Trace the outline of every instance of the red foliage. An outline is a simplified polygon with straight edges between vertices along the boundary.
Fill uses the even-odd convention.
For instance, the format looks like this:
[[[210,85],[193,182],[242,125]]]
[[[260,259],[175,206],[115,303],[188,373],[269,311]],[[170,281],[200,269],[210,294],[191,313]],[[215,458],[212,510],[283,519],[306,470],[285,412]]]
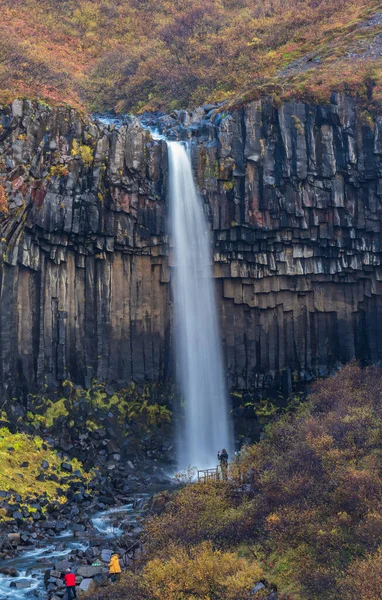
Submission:
[[[2,19],[0,23],[0,102],[18,95],[37,96],[60,102],[67,101],[77,105],[85,101],[90,108],[129,110],[186,107],[212,100],[222,100],[236,97],[251,99],[254,95],[276,90],[279,96],[293,95],[327,101],[333,88],[364,94],[369,80],[373,82],[375,99],[382,99],[381,61],[363,56],[357,49],[365,47],[381,31],[379,26],[360,28],[359,24],[379,9],[377,0],[338,0],[301,0],[295,4],[289,0],[263,0],[255,3],[251,0],[211,0],[207,3],[200,0],[140,0],[67,0],[63,2],[28,0],[0,0]],[[302,67],[286,68],[301,58]]]

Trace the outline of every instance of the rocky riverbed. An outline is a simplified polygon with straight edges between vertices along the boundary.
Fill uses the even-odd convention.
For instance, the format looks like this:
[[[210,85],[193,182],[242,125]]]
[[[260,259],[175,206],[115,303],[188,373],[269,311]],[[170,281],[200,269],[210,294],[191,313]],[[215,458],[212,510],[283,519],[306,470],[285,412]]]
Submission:
[[[52,600],[65,597],[65,589],[62,578],[68,566],[76,572],[79,594],[93,591],[99,586],[107,584],[108,563],[113,552],[120,553],[123,568],[130,568],[142,548],[141,540],[142,532],[140,518],[148,507],[150,500],[155,493],[172,485],[171,480],[163,476],[160,484],[137,478],[135,492],[130,494],[100,494],[91,500],[85,500],[82,506],[72,502],[50,511],[45,519],[27,523],[23,521],[3,528],[0,544],[1,565],[0,570],[0,600],[11,598],[17,600],[36,598],[43,600]]]

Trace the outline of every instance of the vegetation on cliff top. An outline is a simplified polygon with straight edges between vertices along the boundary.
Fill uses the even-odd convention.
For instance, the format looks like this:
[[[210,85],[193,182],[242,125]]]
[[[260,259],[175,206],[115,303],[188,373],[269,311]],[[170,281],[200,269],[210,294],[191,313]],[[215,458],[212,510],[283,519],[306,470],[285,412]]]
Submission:
[[[260,579],[278,587],[279,598],[293,600],[379,600],[382,582],[382,371],[374,366],[364,370],[353,364],[347,366],[335,377],[319,383],[309,400],[293,411],[289,411],[267,428],[265,439],[242,454],[234,467],[229,482],[188,485],[175,495],[166,494],[156,501],[157,513],[146,521],[147,551],[140,573],[126,576],[119,586],[115,586],[111,595],[104,591],[96,598],[119,600],[145,600],[160,597],[182,600],[189,599],[258,598],[262,595],[249,595],[250,588]],[[247,563],[252,567],[252,579],[248,579]],[[203,557],[203,576],[199,578],[201,557]],[[224,586],[229,586],[231,595],[225,595]],[[226,569],[226,560],[233,566]]]
[[[333,89],[359,94],[378,105],[382,97],[382,28],[381,3],[374,0],[300,0],[296,2],[277,0],[211,0],[207,2],[199,0],[73,0],[0,0],[2,18],[0,24],[0,101],[6,102],[18,95],[46,98],[50,101],[67,102],[93,110],[115,109],[119,111],[167,109],[194,106],[207,101],[248,100],[261,93],[273,93],[280,97],[294,96],[316,100],[328,100]]]

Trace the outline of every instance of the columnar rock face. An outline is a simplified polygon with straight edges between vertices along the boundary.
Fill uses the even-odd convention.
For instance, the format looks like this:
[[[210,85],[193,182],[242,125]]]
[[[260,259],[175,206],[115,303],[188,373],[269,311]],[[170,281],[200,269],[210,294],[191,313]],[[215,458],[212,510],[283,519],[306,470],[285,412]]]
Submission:
[[[0,333],[1,345],[0,375],[3,387],[12,390],[17,386],[29,390],[44,385],[55,386],[67,378],[87,386],[92,379],[122,383],[130,381],[158,380],[167,376],[170,323],[168,273],[164,183],[167,161],[165,143],[155,143],[134,119],[116,131],[108,131],[66,108],[54,109],[15,101],[11,112],[3,111],[1,132],[3,183],[9,197],[9,217],[2,222],[2,253]]]
[[[220,123],[217,141],[198,148],[198,180],[209,203],[215,235],[215,271],[221,298],[221,316],[227,367],[231,384],[239,388],[266,387],[282,383],[289,387],[291,380],[309,380],[313,375],[325,374],[337,363],[357,358],[374,361],[382,359],[382,271],[381,266],[382,170],[382,117],[372,124],[363,124],[367,116],[354,100],[337,95],[329,106],[318,107],[292,102],[276,108],[269,98],[252,103],[244,111],[237,111]]]
[[[193,139],[193,166],[213,229],[215,274],[228,378],[232,388],[260,389],[307,380],[355,357],[375,361],[382,359],[381,225],[382,221],[382,119],[378,117],[373,124],[355,100],[337,95],[329,106],[313,106],[291,102],[277,107],[269,97],[226,115],[210,107],[158,120],[158,126],[175,136]],[[167,197],[167,154],[165,141],[154,141],[136,119],[129,119],[117,131],[82,117],[71,110],[16,101],[1,113],[0,184],[8,196],[9,213],[2,223],[1,311],[0,316],[0,375],[3,388],[11,392],[55,385],[68,378],[85,385],[94,379],[120,383],[160,381],[172,376],[171,256],[166,225]]]

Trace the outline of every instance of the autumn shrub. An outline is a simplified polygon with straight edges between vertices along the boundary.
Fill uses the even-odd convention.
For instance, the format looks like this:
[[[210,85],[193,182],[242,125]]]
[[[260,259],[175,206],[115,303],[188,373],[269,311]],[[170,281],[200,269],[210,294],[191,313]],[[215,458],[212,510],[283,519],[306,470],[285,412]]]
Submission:
[[[262,562],[266,578],[277,585],[281,592],[303,600],[339,600],[345,585],[361,586],[364,571],[369,577],[368,589],[377,590],[382,534],[382,384],[381,369],[377,367],[360,368],[357,364],[349,364],[334,377],[317,383],[308,401],[293,411],[289,411],[267,428],[265,439],[244,452],[233,469],[228,482],[189,485],[164,504],[161,514],[148,518],[146,526],[149,537],[148,556],[168,561],[168,548],[177,543],[186,549],[210,539],[215,548],[235,549],[244,546],[251,555]]]
[[[98,595],[91,597],[98,599],[153,600],[247,600],[257,597],[249,592],[262,576],[262,569],[257,563],[251,562],[233,552],[225,552],[214,549],[210,542],[204,542],[200,545],[187,549],[181,546],[171,546],[167,549],[169,555],[167,559],[156,558],[149,561],[144,567],[139,577],[129,574],[125,576],[120,584],[111,591],[104,590]]]
[[[367,50],[381,31],[378,21],[367,27],[360,26],[381,9],[377,0],[298,0],[263,0],[257,3],[250,0],[209,0],[156,0],[67,0],[63,2],[28,0],[24,2],[0,0],[2,18],[0,22],[0,101],[5,102],[17,95],[47,98],[55,102],[85,103],[88,109],[127,111],[186,108],[210,101],[250,98],[271,91],[281,97],[295,96],[327,101],[333,88],[364,95],[371,90],[378,102],[382,99],[381,61]],[[84,148],[82,159],[92,162],[89,151]]]
[[[207,539],[224,546],[238,543],[250,534],[252,524],[249,520],[250,513],[245,502],[238,503],[230,496],[228,484],[223,481],[218,484],[208,483],[200,483],[187,486],[172,497],[165,505],[164,511],[159,515],[149,517],[146,523],[148,535],[148,549],[150,556],[161,554],[167,555],[167,548],[175,543],[182,544],[186,549]]]
[[[380,600],[382,593],[382,550],[381,548],[374,554],[369,554],[365,557],[355,561],[349,568],[342,588],[343,600],[374,600]]]

